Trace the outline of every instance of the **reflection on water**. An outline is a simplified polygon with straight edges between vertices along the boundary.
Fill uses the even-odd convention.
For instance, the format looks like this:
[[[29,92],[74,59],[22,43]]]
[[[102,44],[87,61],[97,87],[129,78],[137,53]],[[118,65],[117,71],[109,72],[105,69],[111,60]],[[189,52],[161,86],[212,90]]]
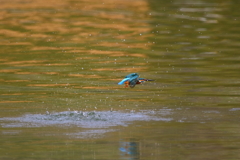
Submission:
[[[239,47],[239,6],[237,0],[216,2],[212,0],[203,0],[199,1],[187,0],[160,1],[156,0],[97,0],[81,0],[77,1],[73,0],[58,1],[52,0],[13,0],[2,2],[0,8],[0,98],[0,144],[5,147],[0,150],[0,159],[66,159],[196,159],[239,159],[239,82],[240,55],[238,55]],[[126,75],[134,72],[156,81],[139,85],[136,89],[124,88],[116,84]]]
[[[125,159],[130,160],[139,159],[139,143],[134,139],[123,139],[125,140],[121,140],[120,143],[120,148],[119,148],[121,156],[121,159]]]

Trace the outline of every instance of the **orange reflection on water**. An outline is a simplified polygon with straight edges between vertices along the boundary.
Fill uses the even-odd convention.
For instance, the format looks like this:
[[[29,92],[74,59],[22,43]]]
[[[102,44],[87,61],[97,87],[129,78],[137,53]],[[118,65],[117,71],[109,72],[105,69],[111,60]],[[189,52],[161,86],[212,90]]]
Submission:
[[[0,94],[3,95],[23,95],[25,93],[8,93],[6,94]]]
[[[120,55],[125,54],[125,52],[117,51],[111,51],[97,50],[90,50],[90,54],[98,54],[111,55]]]
[[[131,54],[126,52],[116,51],[110,51],[96,50],[92,50],[91,49],[90,54],[100,54],[112,56],[120,56],[118,57],[123,56],[127,56],[138,57],[144,58],[148,57],[144,54],[134,53]],[[110,43],[109,45],[111,46]]]
[[[47,61],[45,60],[30,60],[28,61],[11,61],[3,62],[2,64],[14,66],[67,66],[72,64],[70,63],[47,63]]]
[[[16,72],[15,74],[29,75],[33,75],[40,74],[39,72]]]
[[[28,65],[26,66],[30,65],[34,65],[32,66],[37,65],[38,65],[47,61],[42,60],[29,60],[27,61],[8,61],[1,64],[3,64],[16,66],[20,65],[21,66]]]
[[[100,71],[118,71],[129,72],[133,72],[146,71],[147,69],[147,67],[140,67],[136,68],[132,67],[131,68],[127,67],[129,68],[99,68],[93,69],[91,70]]]
[[[5,80],[5,82],[29,82],[31,80]]]
[[[67,28],[66,28],[64,24],[52,23],[53,22],[46,23],[46,22],[44,23],[38,23],[38,25],[29,26],[25,26],[26,29],[31,30],[38,32],[58,32],[62,34],[67,33],[69,33],[70,30]]]
[[[40,72],[43,74],[51,75],[60,74],[58,72]]]
[[[148,43],[143,44],[141,43],[126,43],[120,42],[122,43],[117,42],[113,43],[114,42],[101,42],[97,45],[99,46],[112,47],[128,48],[135,48],[148,49],[150,48],[150,44]]]
[[[143,54],[139,54],[135,53],[137,54],[130,54],[130,56],[136,57],[147,58],[147,55]]]
[[[28,75],[29,74],[30,75],[43,74],[51,75],[60,74],[57,72],[17,72],[14,74],[18,74],[22,75],[20,74],[24,75]]]
[[[73,64],[70,63],[48,63],[50,64],[45,64],[45,66],[68,66]]]
[[[0,34],[6,37],[20,37],[26,39],[26,41],[16,42],[10,42],[6,41],[0,42],[3,45],[31,45],[28,50],[62,50],[77,53],[83,53],[100,54],[105,54],[111,56],[121,56],[146,57],[146,54],[126,54],[126,52],[116,51],[97,51],[85,49],[78,46],[79,43],[93,44],[93,46],[110,47],[114,49],[117,48],[128,48],[149,49],[152,43],[146,43],[146,38],[150,36],[151,32],[151,28],[146,22],[149,18],[148,12],[149,10],[149,5],[147,0],[135,0],[131,1],[127,0],[95,0],[67,1],[45,0],[38,0],[22,2],[22,0],[12,0],[11,3],[7,1],[1,4],[0,19],[2,24],[10,26],[14,26],[10,29],[1,29]],[[32,45],[34,41],[54,42],[58,45],[45,46]],[[14,64],[12,65],[25,66],[33,66],[34,64],[24,63],[26,64]],[[66,42],[72,45],[69,47],[55,47],[58,46],[66,46]],[[74,48],[72,44],[77,44]],[[17,26],[21,28],[16,30]],[[35,63],[35,66],[40,65]]]
[[[0,69],[0,73],[9,73],[21,71],[21,69],[2,69],[1,71]]]
[[[22,33],[17,31],[14,31],[6,29],[1,29],[0,31],[0,35],[2,35],[10,37],[26,37],[26,33]]]
[[[44,46],[35,46],[30,49],[32,50],[60,50],[60,48],[51,46],[52,47]]]
[[[1,62],[8,61],[8,59],[4,58],[6,59],[0,59]]]

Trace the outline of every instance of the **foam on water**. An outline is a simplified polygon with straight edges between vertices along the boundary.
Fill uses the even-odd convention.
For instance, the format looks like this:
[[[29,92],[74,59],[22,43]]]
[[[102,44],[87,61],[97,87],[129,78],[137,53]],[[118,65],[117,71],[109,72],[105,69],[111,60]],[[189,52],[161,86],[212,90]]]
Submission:
[[[233,108],[228,111],[239,111],[240,109],[240,108]]]
[[[106,111],[93,111],[89,112],[77,111],[70,111],[58,112],[49,114],[28,114],[18,117],[12,117],[0,118],[1,121],[9,121],[6,123],[2,123],[2,127],[8,127],[6,128],[13,127],[41,127],[54,125],[57,126],[72,126],[72,125],[85,128],[106,128],[114,126],[126,126],[130,123],[134,121],[171,121],[171,118],[162,118],[160,115],[164,113],[167,114],[165,110],[159,113],[151,111],[131,112]]]

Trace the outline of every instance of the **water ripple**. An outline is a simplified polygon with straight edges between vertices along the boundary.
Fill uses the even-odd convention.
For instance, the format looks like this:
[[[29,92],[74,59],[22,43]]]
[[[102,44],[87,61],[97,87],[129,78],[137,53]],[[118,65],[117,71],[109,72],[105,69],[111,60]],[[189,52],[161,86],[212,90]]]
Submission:
[[[20,117],[14,117],[0,118],[1,121],[7,121],[9,122],[3,124],[2,127],[13,128],[18,127],[41,127],[54,125],[59,126],[70,126],[74,125],[79,127],[88,128],[106,128],[114,126],[126,126],[130,123],[134,121],[170,121],[173,119],[169,118],[163,118],[156,115],[156,112],[151,111],[133,112],[126,113],[114,111],[93,111],[89,112],[77,111],[65,111],[63,112],[58,112],[50,114],[49,113],[45,114],[27,114]],[[164,110],[164,113],[159,113],[162,114],[166,114]],[[10,120],[11,123],[9,123]]]

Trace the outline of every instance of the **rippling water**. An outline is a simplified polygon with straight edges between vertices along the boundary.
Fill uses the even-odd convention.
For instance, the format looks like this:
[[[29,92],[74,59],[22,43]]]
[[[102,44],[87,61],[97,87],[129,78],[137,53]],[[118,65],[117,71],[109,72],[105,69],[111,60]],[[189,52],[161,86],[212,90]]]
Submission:
[[[1,118],[0,120],[5,121],[13,121],[13,123],[6,123],[6,125],[1,125],[5,128],[10,127],[37,127],[57,125],[58,126],[74,126],[86,128],[109,128],[109,127],[121,125],[122,126],[127,126],[128,123],[134,121],[169,121],[172,119],[170,118],[162,118],[156,115],[155,111],[151,111],[133,112],[124,113],[113,111],[103,111],[97,112],[95,111],[89,112],[67,111],[65,111],[65,112],[41,114],[30,114],[20,117],[8,118],[10,117],[5,118]],[[166,113],[165,109],[162,111],[165,115]]]
[[[14,0],[10,2],[2,1],[0,8],[0,98],[0,141],[1,145],[0,154],[0,159],[185,159],[239,159],[239,112],[240,108],[239,79],[240,58],[238,51],[240,47],[239,40],[239,1],[189,0],[176,0],[170,1],[144,0],[122,1],[110,0],[90,1],[82,0],[78,1],[70,0],[61,1],[47,0]],[[156,80],[129,88],[125,88],[117,84],[126,74],[138,72],[141,77]]]

